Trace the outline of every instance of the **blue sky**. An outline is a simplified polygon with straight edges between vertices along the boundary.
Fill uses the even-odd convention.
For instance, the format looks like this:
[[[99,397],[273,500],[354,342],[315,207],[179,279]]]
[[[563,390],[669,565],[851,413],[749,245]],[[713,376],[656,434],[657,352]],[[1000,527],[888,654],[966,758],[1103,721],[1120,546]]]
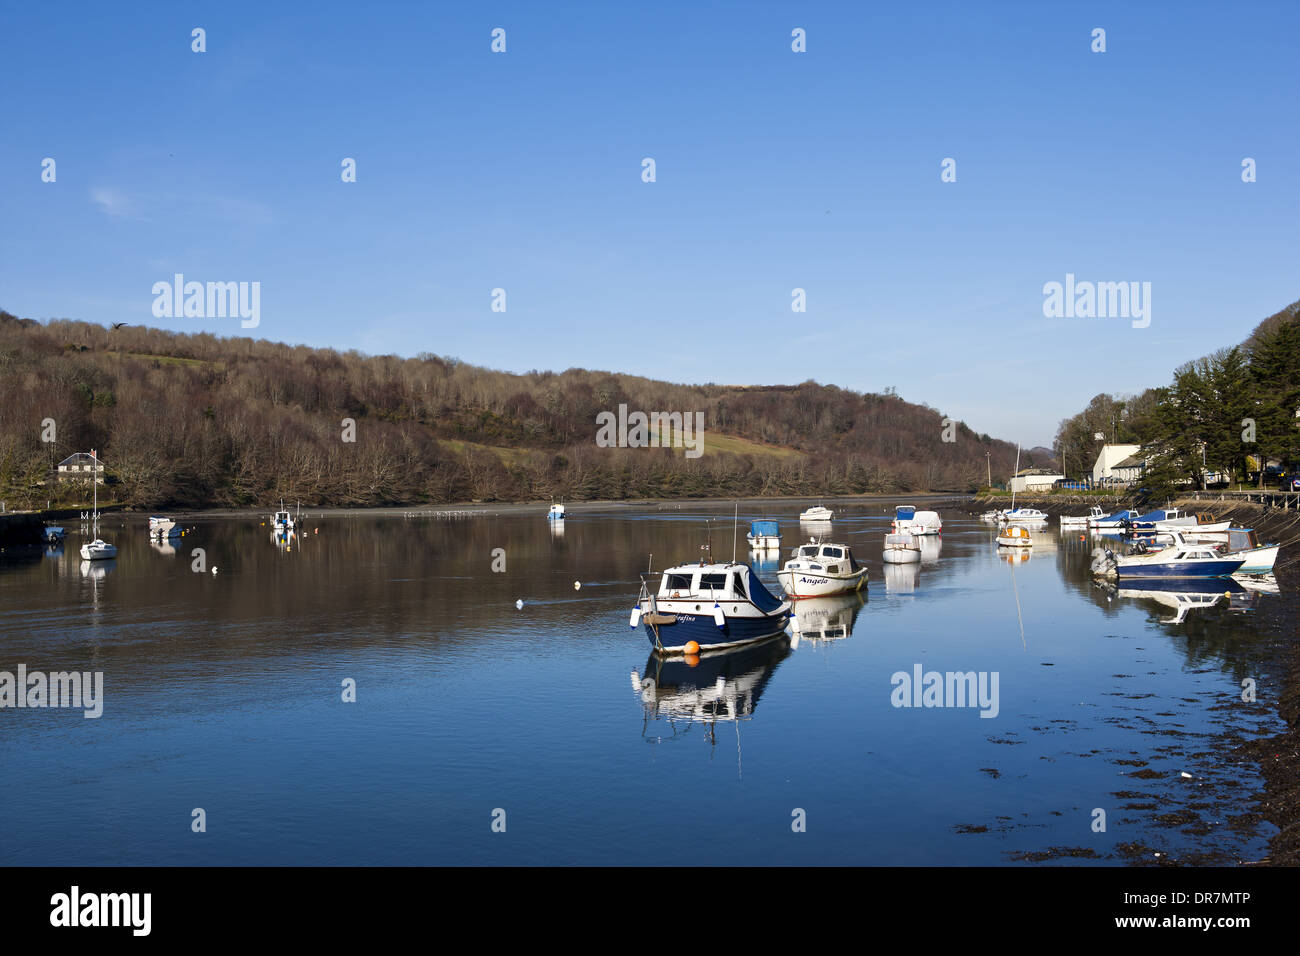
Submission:
[[[1298,3],[1248,4],[766,4],[316,4],[301,14],[269,4],[6,5],[0,13],[5,79],[0,95],[0,306],[23,316],[144,324],[407,356],[428,351],[506,370],[602,368],[688,382],[759,383],[818,381],[866,391],[890,387],[1001,438],[1044,445],[1094,394],[1166,383],[1174,366],[1244,338],[1259,320],[1300,296]],[[261,282],[261,326],[245,334],[235,318],[154,319],[152,286],[180,271],[188,280]],[[1071,272],[1082,280],[1151,282],[1151,327],[1136,330],[1124,318],[1046,319],[1042,286]],[[340,182],[342,158],[357,159],[357,183]],[[192,27],[206,29],[207,53],[190,52]],[[507,53],[490,52],[492,28],[506,29]],[[807,313],[790,311],[792,288],[806,289]],[[1241,182],[1242,158],[1256,159],[1258,182]],[[956,159],[957,182],[939,181],[943,158]],[[642,157],[655,158],[657,182],[641,182]],[[791,52],[793,28],[807,30],[807,53]],[[56,159],[57,182],[41,182],[42,158]],[[507,290],[507,312],[489,310],[495,287]],[[1106,29],[1106,53],[1090,51],[1095,27]]]

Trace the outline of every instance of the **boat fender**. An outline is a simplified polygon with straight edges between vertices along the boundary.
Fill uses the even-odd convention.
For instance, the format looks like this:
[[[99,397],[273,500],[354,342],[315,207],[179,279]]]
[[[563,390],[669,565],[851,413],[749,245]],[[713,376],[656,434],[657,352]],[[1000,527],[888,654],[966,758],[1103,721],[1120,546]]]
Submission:
[[[726,620],[725,615],[719,604],[715,602],[713,613],[713,617],[716,625],[720,628],[724,627]]]
[[[635,629],[638,625],[643,611],[638,603],[632,610],[629,624],[631,628]]]

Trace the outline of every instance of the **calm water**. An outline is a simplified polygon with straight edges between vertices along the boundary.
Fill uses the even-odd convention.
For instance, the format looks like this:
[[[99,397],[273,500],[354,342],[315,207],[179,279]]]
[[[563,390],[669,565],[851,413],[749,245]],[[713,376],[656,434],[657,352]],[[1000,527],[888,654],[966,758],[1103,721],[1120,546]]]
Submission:
[[[1260,780],[1217,736],[1273,729],[1270,709],[1240,702],[1241,679],[1256,678],[1265,703],[1277,692],[1269,662],[1291,597],[1240,590],[1179,614],[1172,596],[1111,594],[1088,580],[1089,541],[1047,530],[1024,561],[998,556],[989,527],[953,511],[919,567],[882,569],[879,546],[890,516],[874,503],[839,506],[835,530],[871,568],[866,598],[805,608],[797,633],[746,652],[657,668],[644,635],[627,625],[640,571],[698,558],[710,516],[715,556],[731,556],[731,506],[578,508],[558,535],[539,510],[458,520],[363,516],[316,517],[285,547],[258,518],[193,519],[172,553],[147,541],[141,518],[113,518],[102,528],[121,555],[105,565],[82,564],[75,522],[61,553],[0,554],[0,671],[103,671],[106,703],[98,721],[71,710],[0,709],[0,817],[7,823],[0,861],[11,864],[865,863],[870,864],[1001,864],[1066,847],[1078,862],[1125,863],[1122,846],[1259,860],[1269,832],[1231,826]],[[997,672],[1000,712],[989,720],[971,708],[895,708],[891,674],[924,670]],[[753,507],[748,517],[779,517],[787,550],[800,540],[794,505]],[[200,546],[219,574],[192,572],[191,549]],[[206,810],[207,833],[191,832],[192,809]],[[1107,811],[1107,832],[1092,832],[1094,807]],[[775,592],[775,562],[755,564]],[[347,678],[357,681],[356,703],[340,699]],[[505,549],[506,572],[491,571],[495,548]],[[506,832],[492,832],[494,809],[505,809]],[[795,810],[804,811],[806,832],[794,832]]]

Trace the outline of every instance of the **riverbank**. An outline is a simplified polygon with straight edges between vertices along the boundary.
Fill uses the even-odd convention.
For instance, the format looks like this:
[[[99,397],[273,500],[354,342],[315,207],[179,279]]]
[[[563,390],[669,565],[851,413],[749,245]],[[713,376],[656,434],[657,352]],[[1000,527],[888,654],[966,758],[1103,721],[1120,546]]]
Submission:
[[[1268,612],[1270,630],[1278,635],[1276,666],[1279,680],[1259,680],[1259,701],[1273,702],[1286,729],[1280,734],[1247,740],[1229,734],[1220,741],[1225,760],[1246,758],[1258,764],[1265,782],[1256,810],[1248,814],[1273,824],[1279,831],[1270,841],[1268,859],[1259,862],[1274,866],[1300,866],[1300,641],[1296,641],[1297,621],[1300,616],[1300,510],[1202,495],[1179,498],[1173,506],[1232,520],[1233,525],[1254,528],[1261,541],[1283,544],[1274,573],[1282,594]],[[1037,508],[1051,515],[1082,514],[1095,503],[1112,512],[1134,504],[1123,496],[1073,496],[1019,494],[1015,503]],[[975,511],[1008,506],[1003,496],[981,496],[972,499],[971,508]]]

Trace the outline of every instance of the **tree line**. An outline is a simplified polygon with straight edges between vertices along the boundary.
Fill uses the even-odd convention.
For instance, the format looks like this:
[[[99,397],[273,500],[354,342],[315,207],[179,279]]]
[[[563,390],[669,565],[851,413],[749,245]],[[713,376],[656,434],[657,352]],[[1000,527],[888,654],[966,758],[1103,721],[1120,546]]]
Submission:
[[[1014,447],[892,394],[861,393],[812,382],[794,386],[685,385],[587,369],[515,374],[483,368],[430,353],[407,359],[131,326],[114,329],[65,319],[39,322],[0,311],[0,494],[11,508],[82,500],[84,490],[49,480],[57,462],[73,452],[96,449],[103,459],[111,500],[146,508],[267,506],[282,499],[324,507],[481,501],[729,496],[828,495],[976,489],[990,469],[1003,481],[1014,462]],[[597,413],[616,409],[621,402],[631,409],[706,413],[705,455],[687,459],[681,449],[599,448],[595,443]],[[355,421],[354,441],[344,440],[343,420]],[[54,441],[44,441],[45,422],[54,423]]]
[[[1076,474],[1090,469],[1104,443],[1137,443],[1147,464],[1141,483],[1152,497],[1166,497],[1178,487],[1200,486],[1210,474],[1265,486],[1267,463],[1293,464],[1300,457],[1300,300],[1261,322],[1246,341],[1177,367],[1170,384],[1131,395],[1098,394],[1083,411],[1060,423],[1054,447]]]

